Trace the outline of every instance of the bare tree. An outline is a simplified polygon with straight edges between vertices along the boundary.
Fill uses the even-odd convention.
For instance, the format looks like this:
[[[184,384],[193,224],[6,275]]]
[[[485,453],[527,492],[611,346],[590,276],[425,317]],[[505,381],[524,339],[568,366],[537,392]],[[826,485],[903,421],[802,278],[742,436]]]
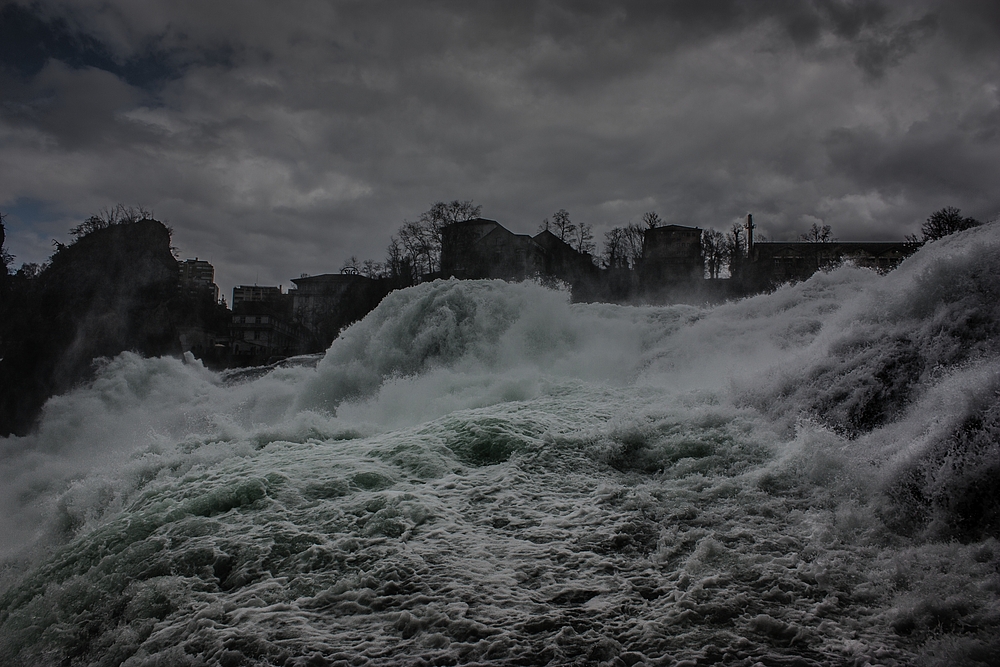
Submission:
[[[959,231],[963,231],[983,224],[974,218],[962,216],[960,209],[948,206],[933,213],[921,227],[922,238],[924,242],[935,240]]]
[[[482,207],[469,200],[463,201],[455,200],[451,202],[436,202],[415,221],[405,221],[399,231],[399,241],[412,269],[418,275],[424,273],[432,273],[440,269],[440,259],[442,236],[442,229],[447,225],[480,217]]]
[[[399,239],[395,236],[391,236],[389,245],[386,251],[385,267],[389,278],[397,280],[412,280],[411,269],[411,264],[406,260],[405,251]]]
[[[362,275],[371,279],[376,279],[386,277],[386,269],[385,264],[368,259],[363,262],[360,271]]]
[[[439,201],[432,205],[429,210],[421,214],[420,220],[424,225],[442,227],[449,224],[475,219],[481,215],[481,205],[475,205],[472,200],[461,201],[455,200],[448,203]]]
[[[605,233],[604,240],[604,249],[602,255],[602,260],[605,268],[628,268],[628,260],[625,253],[624,242],[624,230],[620,227],[614,227]]]
[[[419,222],[405,221],[399,231],[399,240],[406,256],[417,275],[433,272],[440,257],[440,238],[433,228],[423,225]]]
[[[431,263],[437,266],[439,260],[441,237],[441,230],[447,225],[477,218],[481,215],[482,205],[475,205],[472,200],[454,200],[450,202],[437,202],[429,209],[420,215],[419,223],[424,229],[425,238],[430,251],[439,256]]]
[[[576,228],[572,245],[576,251],[582,254],[586,254],[593,253],[596,247],[593,241],[593,235],[591,226],[585,223],[580,223]]]
[[[709,278],[716,279],[729,258],[730,247],[725,235],[718,231],[713,229],[705,229],[702,234],[702,251],[705,262],[705,267],[708,274]]]
[[[631,223],[625,227],[626,248],[629,257],[630,265],[634,268],[642,258],[645,230],[639,224]]]
[[[739,223],[734,223],[726,237],[727,257],[729,265],[730,276],[734,278],[740,277],[744,259],[746,255],[745,240],[745,228]]]
[[[576,235],[577,231],[576,225],[571,222],[567,209],[560,209],[552,216],[552,221],[550,224],[547,218],[543,221],[543,228],[548,229],[561,240],[567,243],[571,243]]]
[[[819,226],[817,223],[813,223],[808,231],[800,235],[800,240],[805,242],[814,243],[828,243],[836,241],[832,236],[830,225]]]
[[[142,206],[129,206],[119,203],[110,208],[104,208],[96,215],[92,215],[79,225],[70,230],[71,235],[77,239],[81,238],[95,231],[113,226],[133,223],[151,219],[153,214]]]
[[[647,229],[652,229],[662,225],[663,221],[662,220],[655,211],[650,211],[643,214],[642,220]]]
[[[624,227],[615,227],[605,233],[605,247],[603,255],[604,266],[611,268],[634,268],[641,257],[644,232],[644,228],[638,224],[630,224]]]

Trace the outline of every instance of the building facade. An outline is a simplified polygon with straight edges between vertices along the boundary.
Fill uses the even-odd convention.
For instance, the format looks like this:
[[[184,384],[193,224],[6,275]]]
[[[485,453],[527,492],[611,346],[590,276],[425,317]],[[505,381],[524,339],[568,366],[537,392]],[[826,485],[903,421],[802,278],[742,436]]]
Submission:
[[[448,225],[442,229],[441,276],[463,279],[500,279],[513,281],[536,277],[561,280],[575,287],[596,279],[598,270],[589,254],[579,252],[546,229],[534,236],[513,233],[494,220],[474,219]]]
[[[282,286],[254,286],[241,285],[234,287],[232,305],[235,309],[236,304],[247,302],[260,302],[273,301],[281,298],[284,294]]]
[[[355,271],[345,271],[338,274],[325,274],[313,276],[303,276],[292,281],[297,289],[289,290],[292,301],[292,319],[304,329],[306,351],[314,352],[325,350],[343,328],[360,319],[377,306],[381,300],[391,289],[390,281],[373,279],[360,275]]]
[[[916,251],[919,246],[908,243],[842,243],[838,242],[816,243],[803,242],[791,243],[773,243],[753,243],[749,250],[745,269],[747,281],[753,289],[786,282],[805,280],[818,271],[848,261],[858,266],[873,269],[883,273],[891,270]]]
[[[445,277],[453,277],[463,279],[488,279],[521,280],[541,273],[544,269],[544,250],[528,235],[512,233],[496,221],[478,218],[448,225],[442,229],[441,264],[441,274]]]
[[[284,293],[281,286],[254,286],[234,287],[230,333],[233,358],[237,365],[254,365],[266,363],[300,353],[303,346],[303,336],[300,328],[292,319],[292,298]]]
[[[263,363],[297,354],[301,345],[301,336],[296,326],[286,317],[268,303],[258,302],[243,302],[238,309],[234,308],[231,328],[232,350],[233,356],[252,364]]]
[[[637,267],[641,283],[646,292],[704,280],[704,261],[701,244],[702,232],[700,228],[671,224],[644,230],[642,256]]]
[[[179,262],[179,279],[181,289],[189,293],[197,294],[204,293],[210,295],[214,303],[219,301],[220,291],[214,281],[215,275],[214,266],[206,261],[196,258]]]

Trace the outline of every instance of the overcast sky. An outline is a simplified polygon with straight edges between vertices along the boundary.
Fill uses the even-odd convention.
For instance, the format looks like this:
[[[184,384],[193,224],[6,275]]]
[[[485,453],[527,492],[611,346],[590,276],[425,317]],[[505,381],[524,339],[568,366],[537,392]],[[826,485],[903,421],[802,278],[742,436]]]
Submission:
[[[0,211],[7,215],[8,247],[21,261],[43,261],[74,224],[116,202],[143,205],[171,227],[181,256],[211,260],[225,294],[236,284],[288,284],[292,277],[338,271],[349,256],[381,260],[392,233],[440,200],[473,199],[489,217],[520,233],[535,232],[543,218],[564,207],[575,221],[593,225],[596,237],[653,209],[667,222],[723,230],[750,212],[770,240],[793,240],[813,223],[830,224],[839,240],[901,240],[935,210],[950,205],[984,221],[1000,214],[1000,1],[918,2],[760,0],[427,2],[219,0],[48,0],[40,2],[0,2]]]

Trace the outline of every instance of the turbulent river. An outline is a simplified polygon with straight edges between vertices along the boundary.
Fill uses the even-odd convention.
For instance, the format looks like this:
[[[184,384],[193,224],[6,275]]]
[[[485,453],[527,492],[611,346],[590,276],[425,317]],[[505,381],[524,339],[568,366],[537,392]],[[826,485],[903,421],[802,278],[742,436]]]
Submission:
[[[847,265],[770,293],[712,308],[570,304],[567,294],[528,283],[439,281],[392,293],[367,318],[347,329],[321,358],[253,372],[214,374],[192,359],[146,359],[127,353],[106,362],[92,384],[49,401],[36,434],[0,441],[0,665],[256,666],[395,665],[996,665],[1000,650],[1000,227],[992,224],[931,243],[886,276]]]

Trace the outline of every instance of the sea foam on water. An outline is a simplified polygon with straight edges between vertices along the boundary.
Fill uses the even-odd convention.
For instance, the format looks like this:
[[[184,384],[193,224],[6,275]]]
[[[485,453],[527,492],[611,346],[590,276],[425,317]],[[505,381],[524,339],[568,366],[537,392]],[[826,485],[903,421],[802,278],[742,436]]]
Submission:
[[[1000,231],[994,223],[931,243],[886,275],[846,265],[766,294],[714,307],[571,304],[566,293],[529,283],[439,281],[392,293],[368,317],[344,331],[320,360],[256,373],[213,374],[193,359],[146,359],[127,353],[106,361],[93,384],[49,401],[36,434],[0,441],[3,575],[0,599],[0,663],[14,665],[714,664],[990,664],[1000,652],[1000,398]]]

